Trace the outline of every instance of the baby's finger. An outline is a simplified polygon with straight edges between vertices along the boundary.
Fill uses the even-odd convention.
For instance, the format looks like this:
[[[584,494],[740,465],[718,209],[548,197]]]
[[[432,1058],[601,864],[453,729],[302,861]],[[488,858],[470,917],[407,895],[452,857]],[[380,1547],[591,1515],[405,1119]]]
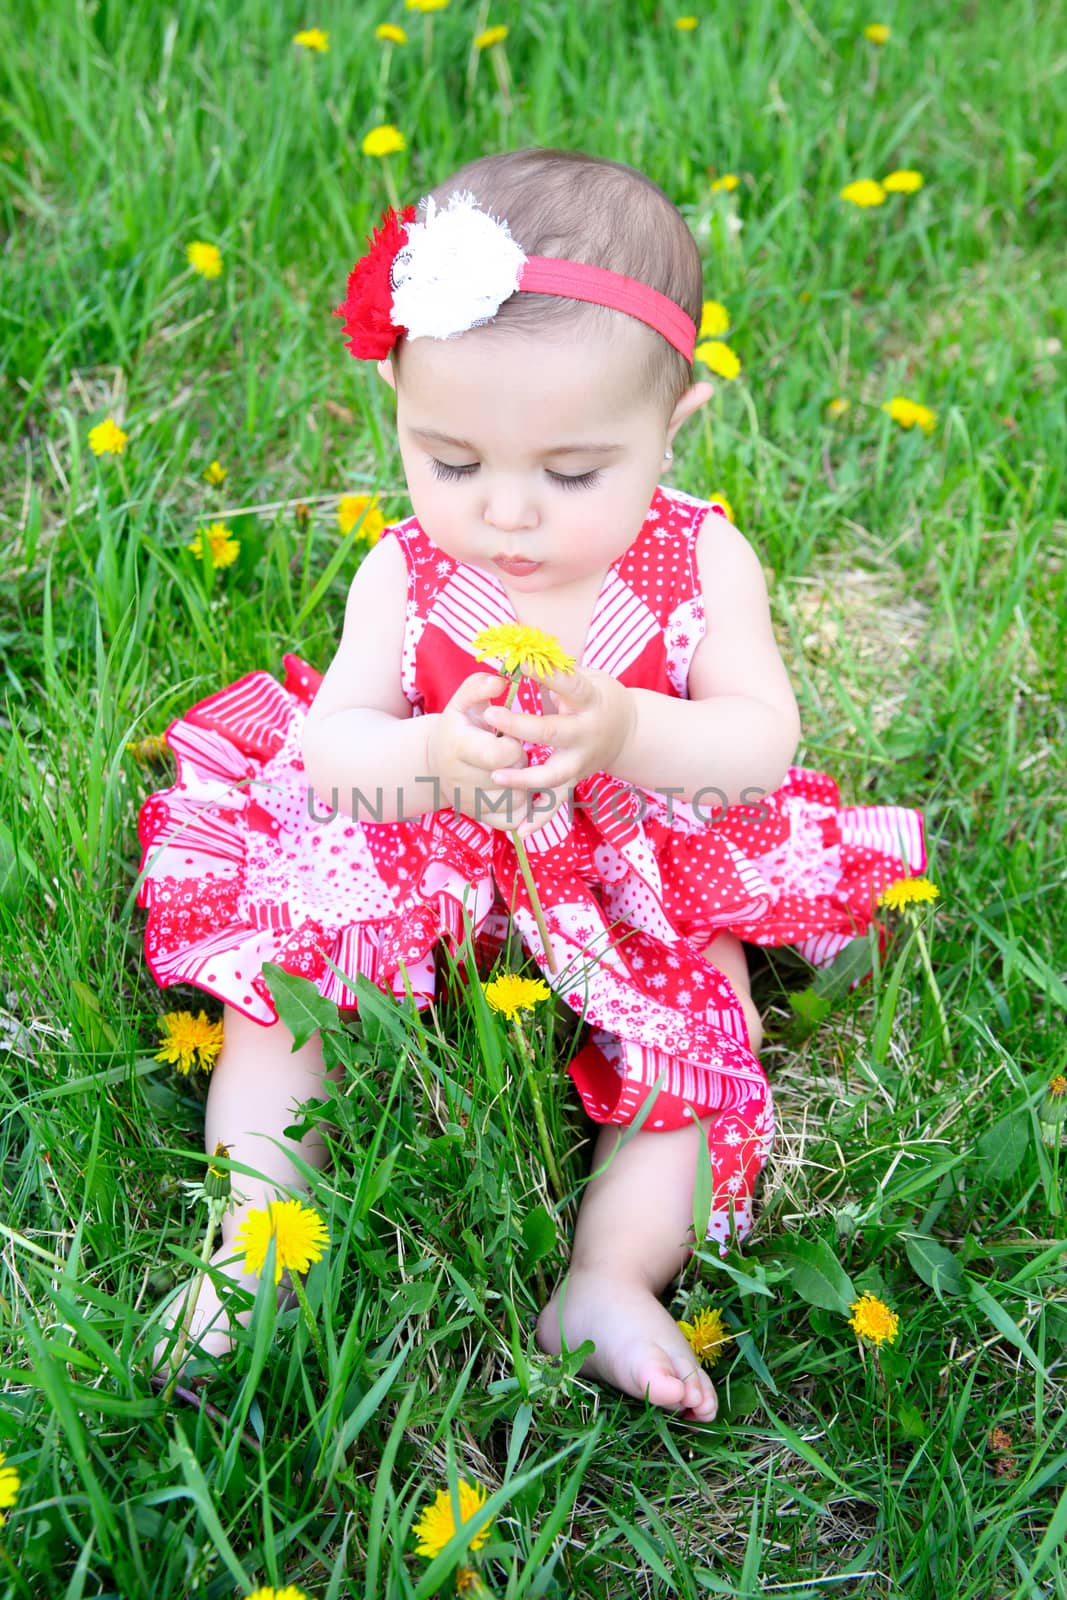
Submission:
[[[539,789],[554,789],[569,786],[577,777],[570,759],[553,756],[544,764],[517,769],[494,769],[490,775],[493,782],[507,787],[535,792]]]
[[[461,682],[453,694],[449,703],[452,710],[467,711],[485,704],[495,699],[507,689],[509,680],[498,675],[484,672],[472,674]]]

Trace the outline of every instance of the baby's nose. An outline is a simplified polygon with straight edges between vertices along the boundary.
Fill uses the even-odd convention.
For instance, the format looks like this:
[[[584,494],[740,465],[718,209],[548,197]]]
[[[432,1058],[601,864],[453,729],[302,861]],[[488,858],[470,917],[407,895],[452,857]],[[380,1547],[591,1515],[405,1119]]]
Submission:
[[[535,528],[539,519],[536,507],[531,496],[520,485],[500,483],[493,486],[488,492],[483,515],[487,524],[503,532],[515,532]]]

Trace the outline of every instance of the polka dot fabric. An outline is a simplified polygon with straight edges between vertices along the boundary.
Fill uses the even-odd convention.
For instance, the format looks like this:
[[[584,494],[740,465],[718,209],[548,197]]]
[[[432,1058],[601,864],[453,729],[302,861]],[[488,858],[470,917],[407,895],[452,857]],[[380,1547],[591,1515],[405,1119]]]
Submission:
[[[663,1130],[708,1117],[714,1184],[710,1236],[720,1243],[749,1231],[753,1186],[773,1138],[773,1106],[736,993],[701,952],[723,930],[761,945],[792,944],[821,965],[872,924],[876,897],[893,881],[924,869],[925,851],[919,813],[898,807],[843,807],[834,780],[810,769],[792,767],[780,788],[754,805],[694,808],[594,773],[527,844],[556,970],[550,971],[510,837],[448,808],[396,823],[354,820],[308,789],[300,753],[300,730],[321,678],[307,663],[287,655],[284,683],[257,671],[197,704],[167,731],[179,768],[175,785],[146,799],[140,821],[147,960],[160,983],[192,982],[265,1024],[277,1018],[261,969],[266,960],[309,979],[339,1005],[354,1006],[356,973],[400,997],[407,979],[420,1006],[434,997],[434,946],[442,939],[454,950],[468,922],[483,959],[499,949],[511,919],[547,980],[593,1030],[568,1069],[593,1120]],[[695,541],[706,519],[724,514],[715,504],[660,487],[635,541],[606,573],[581,660],[633,686],[684,699],[689,665],[704,630]],[[414,716],[440,711],[468,674],[483,670],[469,643],[484,628],[516,618],[498,579],[443,555],[412,517],[382,534],[400,542],[410,576],[400,680]],[[536,684],[522,679],[517,698],[522,710],[541,711]],[[531,765],[548,759],[544,746],[526,746]]]

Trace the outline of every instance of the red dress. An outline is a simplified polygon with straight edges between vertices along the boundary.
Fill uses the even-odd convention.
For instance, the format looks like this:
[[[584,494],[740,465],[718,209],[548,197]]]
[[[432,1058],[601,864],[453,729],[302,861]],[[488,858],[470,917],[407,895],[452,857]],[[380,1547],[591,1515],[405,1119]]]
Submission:
[[[301,659],[287,655],[285,684],[256,671],[197,704],[167,731],[179,767],[177,784],[146,799],[140,819],[147,961],[160,984],[191,982],[266,1024],[277,1016],[260,969],[265,960],[306,977],[339,1006],[355,1006],[355,991],[332,967],[403,997],[406,977],[420,1006],[434,998],[434,944],[461,938],[467,915],[481,950],[501,943],[510,914],[545,979],[594,1030],[569,1070],[594,1121],[629,1125],[654,1089],[643,1128],[679,1128],[690,1116],[709,1116],[714,1185],[711,1236],[725,1240],[732,1210],[740,1237],[749,1229],[752,1185],[769,1149],[773,1126],[770,1096],[734,989],[700,953],[723,930],[759,945],[793,945],[819,966],[869,927],[882,889],[925,868],[922,819],[910,808],[842,806],[832,778],[795,766],[773,794],[724,809],[712,790],[687,804],[596,773],[526,842],[556,964],[550,973],[509,834],[446,808],[401,822],[373,822],[374,795],[360,798],[355,819],[307,791],[299,733],[321,677]],[[635,541],[605,574],[581,662],[633,686],[685,698],[689,664],[705,629],[695,552],[699,527],[721,507],[660,487]],[[449,558],[411,517],[382,534],[400,541],[410,573],[401,685],[415,715],[439,712],[468,674],[484,670],[469,643],[484,628],[517,619],[503,587],[494,576]],[[537,684],[523,678],[515,702],[521,711],[541,711]],[[544,747],[526,746],[531,764],[548,757]]]

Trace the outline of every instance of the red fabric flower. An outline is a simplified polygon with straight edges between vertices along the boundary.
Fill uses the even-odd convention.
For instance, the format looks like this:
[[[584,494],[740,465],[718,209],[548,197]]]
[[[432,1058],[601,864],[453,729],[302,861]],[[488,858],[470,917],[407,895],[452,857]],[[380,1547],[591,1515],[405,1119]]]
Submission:
[[[391,270],[395,256],[406,241],[406,224],[416,219],[416,208],[411,204],[398,216],[393,206],[383,213],[381,229],[371,232],[369,251],[356,262],[348,276],[346,299],[332,314],[343,318],[347,349],[358,359],[381,359],[388,354],[404,330],[392,322],[392,295]]]

